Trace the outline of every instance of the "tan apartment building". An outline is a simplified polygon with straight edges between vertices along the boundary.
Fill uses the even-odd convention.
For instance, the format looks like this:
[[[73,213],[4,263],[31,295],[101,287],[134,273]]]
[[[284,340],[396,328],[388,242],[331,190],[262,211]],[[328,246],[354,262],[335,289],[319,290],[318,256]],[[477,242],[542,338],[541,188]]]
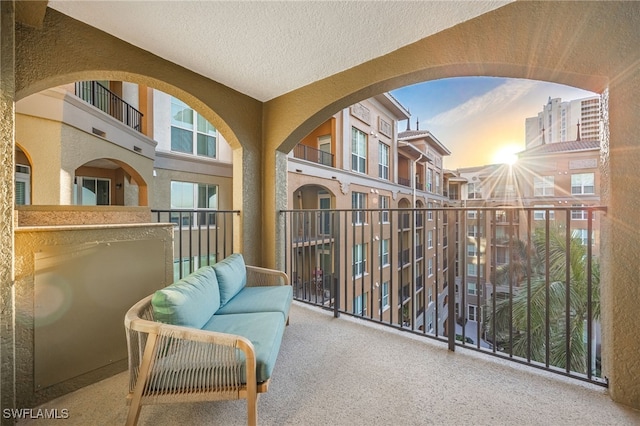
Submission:
[[[518,240],[526,244],[528,237],[538,229],[556,229],[562,234],[569,228],[570,235],[579,239],[584,246],[591,242],[591,254],[597,258],[600,250],[600,220],[602,212],[584,209],[600,205],[600,174],[599,170],[600,144],[599,140],[577,140],[539,145],[519,153],[517,162],[513,165],[500,164],[466,168],[448,172],[449,205],[468,208],[457,215],[456,227],[463,233],[463,239],[455,241],[459,245],[455,250],[456,311],[459,318],[474,322],[482,320],[482,308],[492,299],[494,283],[498,297],[506,297],[510,290],[508,284],[495,282],[496,271],[508,265],[512,256],[519,256],[510,241]],[[589,225],[589,214],[593,219]],[[517,208],[530,208],[523,211]],[[482,208],[493,208],[486,211]]]
[[[411,119],[408,110],[389,94],[385,93],[343,109],[302,139],[289,155],[288,177],[289,209],[305,211],[291,214],[287,227],[292,242],[288,265],[298,297],[328,305],[338,303],[346,310],[355,314],[432,332],[438,329],[441,335],[446,317],[444,289],[446,285],[442,269],[446,262],[442,255],[442,215],[425,209],[441,206],[444,199],[442,157],[451,153],[428,131],[409,131],[397,133],[398,122]],[[338,288],[336,283],[346,283]]]

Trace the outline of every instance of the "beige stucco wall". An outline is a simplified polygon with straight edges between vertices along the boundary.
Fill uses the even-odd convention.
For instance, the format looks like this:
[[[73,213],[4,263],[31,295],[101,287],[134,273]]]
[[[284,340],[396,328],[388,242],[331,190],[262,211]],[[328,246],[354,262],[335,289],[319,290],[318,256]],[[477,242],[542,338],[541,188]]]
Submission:
[[[303,137],[340,109],[376,94],[406,85],[438,78],[469,75],[483,75],[538,79],[576,86],[599,93],[609,87],[610,136],[603,148],[603,201],[610,208],[603,225],[602,309],[605,373],[610,380],[610,392],[615,401],[640,408],[640,364],[638,360],[640,345],[635,324],[639,294],[637,261],[640,256],[639,220],[640,186],[636,181],[640,154],[637,145],[640,123],[638,116],[640,93],[640,3],[634,2],[515,2],[386,55],[291,92],[264,104],[48,9],[42,31],[19,26],[15,69],[17,98],[84,77],[131,81],[148,85],[176,95],[203,113],[225,136],[234,149],[234,207],[243,211],[238,234],[249,262],[274,267],[280,260],[282,239],[278,209],[286,208],[287,180],[286,154]],[[10,119],[3,121],[3,164],[13,165],[13,141],[11,135],[13,88],[11,81],[13,51],[12,25],[11,6],[1,1],[3,9],[2,60],[2,113]],[[3,270],[11,270],[13,256],[11,204],[4,200],[1,230]],[[4,195],[12,192],[11,176],[5,173],[2,187]],[[12,274],[3,272],[3,296],[11,291],[4,278]],[[261,248],[254,243],[256,234],[262,238]],[[3,349],[3,364],[12,356]],[[2,338],[11,340],[5,330]]]

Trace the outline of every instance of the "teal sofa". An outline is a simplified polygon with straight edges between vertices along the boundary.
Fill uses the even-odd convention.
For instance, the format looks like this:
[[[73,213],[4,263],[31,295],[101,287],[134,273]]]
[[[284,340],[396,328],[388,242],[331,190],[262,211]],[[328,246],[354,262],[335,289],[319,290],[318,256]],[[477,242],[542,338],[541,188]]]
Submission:
[[[125,317],[129,354],[130,386],[127,400],[130,405],[127,424],[136,425],[142,405],[159,403],[247,398],[248,412],[247,424],[257,424],[257,395],[266,391],[276,362],[293,297],[292,289],[287,275],[283,272],[245,265],[242,254],[233,254],[215,265],[202,267],[188,276],[150,295],[133,306]]]

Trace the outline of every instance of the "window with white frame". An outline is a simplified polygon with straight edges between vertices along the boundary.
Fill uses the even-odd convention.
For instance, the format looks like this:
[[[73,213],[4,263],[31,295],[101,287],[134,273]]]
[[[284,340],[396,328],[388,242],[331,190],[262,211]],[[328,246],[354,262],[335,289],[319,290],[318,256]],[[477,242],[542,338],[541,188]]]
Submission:
[[[106,205],[110,205],[111,197],[110,199],[111,180],[103,178],[80,176],[76,176],[74,181],[73,202],[76,205],[88,205],[93,206]]]
[[[366,244],[356,244],[353,247],[352,255],[353,253],[352,274],[355,278],[361,276],[366,272]]]
[[[476,305],[468,305],[468,309],[467,316],[468,320],[471,321],[477,322],[479,320],[480,310]]]
[[[204,209],[209,210],[218,210],[218,186],[211,184],[195,183],[189,182],[171,181],[171,209],[188,210]],[[181,222],[183,226],[195,226],[198,224],[205,225],[203,224],[215,225],[215,212],[198,212],[172,213],[171,217],[171,221],[177,224]]]
[[[379,252],[380,257],[381,267],[386,267],[390,265],[389,250],[389,246],[390,240],[388,239],[384,239],[380,241]]]
[[[427,217],[428,221],[432,221],[433,219],[433,204],[432,202],[428,202],[427,207],[428,205]]]
[[[352,161],[352,171],[362,173],[366,173],[366,167],[367,157],[366,153],[367,137],[365,133],[354,127],[352,127],[352,141],[351,145]]]
[[[538,197],[545,196],[554,196],[554,176],[534,176],[534,196]]]
[[[213,158],[217,158],[217,129],[199,114],[179,99],[171,97],[171,150],[173,151]]]
[[[31,181],[30,177],[31,173],[31,167],[26,165],[16,164],[15,169],[15,205],[30,205],[30,197]]]
[[[379,205],[380,209],[388,209],[390,205],[390,197],[380,195],[379,198]],[[382,210],[381,213],[381,217],[382,223],[389,223],[389,213],[391,213],[387,210]]]
[[[383,282],[380,288],[381,288],[381,300],[380,300],[383,311],[384,310],[388,309],[390,305],[389,304],[389,282],[387,281],[388,282]]]
[[[382,179],[389,180],[389,175],[390,153],[390,147],[382,142],[379,142],[379,177]]]
[[[467,266],[467,275],[470,276],[477,276],[477,265],[473,263],[468,263]]]
[[[440,174],[438,171],[435,171],[435,191],[437,194],[441,194]]]
[[[367,194],[358,192],[352,192],[352,209],[356,211],[353,212],[353,224],[362,224],[365,222],[366,212],[362,210],[366,208],[366,198]]]
[[[554,210],[534,210],[534,220],[546,220],[548,214],[549,220],[554,220],[555,214]],[[554,206],[551,205],[540,205],[534,207],[546,207],[550,208]]]
[[[477,225],[467,225],[467,236],[475,238],[478,237],[478,229]]]
[[[475,183],[467,183],[467,198],[470,199],[481,199],[482,197],[479,184]]]
[[[428,260],[427,267],[427,272],[429,277],[433,275],[434,271],[433,270],[433,258],[429,258]]]
[[[433,192],[433,170],[431,169],[427,169],[427,191],[429,192]]]
[[[478,215],[477,214],[477,210],[468,210],[467,213],[467,218],[470,219],[477,219]]]
[[[429,286],[428,289],[428,303],[432,303],[433,301],[433,288]]]
[[[572,232],[572,237],[575,238],[579,239],[581,243],[581,245],[586,246],[588,245],[588,229],[574,229]],[[595,238],[593,230],[592,233],[592,239],[591,237],[592,246],[595,242]]]
[[[365,294],[357,296],[354,300],[354,314],[362,316],[366,315],[367,311],[367,306],[366,308],[367,300],[367,293],[365,293]]]
[[[595,180],[594,173],[584,173],[580,174],[571,174],[571,194],[577,195],[582,194],[595,194],[595,188],[594,184]]]
[[[427,234],[427,247],[429,248],[433,248],[433,230],[429,230]]]
[[[587,220],[588,218],[588,210],[584,210],[580,209],[582,210],[572,210],[571,215],[571,219],[574,220]],[[586,207],[586,205],[584,204],[573,204],[572,207]]]
[[[474,282],[468,282],[468,294],[473,296],[477,295],[477,290],[476,283]]]
[[[476,244],[472,243],[468,243],[467,246],[467,254],[469,257],[473,257],[477,256],[477,248]]]

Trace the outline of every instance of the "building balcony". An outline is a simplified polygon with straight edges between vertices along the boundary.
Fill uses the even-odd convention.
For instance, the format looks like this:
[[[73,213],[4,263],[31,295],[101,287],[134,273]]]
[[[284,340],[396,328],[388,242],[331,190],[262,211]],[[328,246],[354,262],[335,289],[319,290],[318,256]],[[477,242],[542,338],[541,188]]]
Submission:
[[[75,83],[75,95],[83,100],[113,117],[128,126],[140,132],[142,131],[141,123],[143,114],[111,91],[96,81],[81,81]]]
[[[294,147],[293,154],[295,158],[296,158],[331,167],[334,167],[334,155],[330,153],[299,143]]]
[[[602,387],[576,382],[561,376],[526,368],[479,352],[461,348],[454,353],[449,352],[443,343],[347,316],[336,319],[327,311],[298,302],[294,302],[269,388],[258,400],[258,423],[263,425],[358,424],[520,424],[578,425],[593,424],[640,424],[640,413],[613,402]],[[124,372],[46,403],[39,408],[69,413],[64,425],[109,424],[125,424],[128,407],[125,402],[128,386],[128,373]],[[154,424],[211,424],[246,425],[246,402],[241,400],[153,405],[142,407],[139,425]],[[39,424],[38,420],[20,420],[17,425]]]

